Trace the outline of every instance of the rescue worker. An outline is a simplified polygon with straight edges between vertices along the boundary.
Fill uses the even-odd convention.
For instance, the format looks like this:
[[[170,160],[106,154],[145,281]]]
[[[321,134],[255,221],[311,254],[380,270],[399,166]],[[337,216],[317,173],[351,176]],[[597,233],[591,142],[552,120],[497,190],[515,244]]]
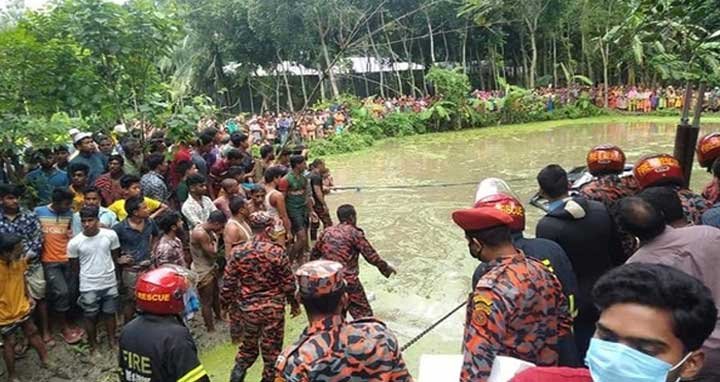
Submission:
[[[568,306],[559,281],[542,263],[526,256],[512,244],[510,229],[513,219],[507,214],[493,207],[482,207],[455,211],[452,215],[453,221],[465,231],[471,256],[490,265],[491,269],[478,281],[468,301],[463,348],[463,363],[460,382],[488,381],[495,357],[501,355],[513,357],[540,365],[550,366],[557,365],[559,361],[557,348],[559,340],[570,333],[572,320],[568,312]]]
[[[639,185],[633,176],[620,177],[624,170],[626,159],[624,152],[617,146],[609,144],[602,144],[593,148],[588,152],[586,160],[588,170],[594,179],[582,186],[579,192],[587,199],[602,202],[609,209],[614,202],[622,198],[635,195],[639,190]]]
[[[551,240],[559,244],[564,250],[572,264],[578,283],[578,292],[575,303],[578,313],[574,321],[574,335],[580,359],[584,356],[595,328],[599,313],[591,300],[591,290],[596,280],[604,273],[625,261],[620,242],[616,235],[613,221],[606,208],[602,203],[586,199],[580,196],[569,196],[569,187],[567,173],[559,165],[551,164],[542,169],[537,177],[540,193],[550,201],[548,213],[539,220],[536,227],[536,237]]]
[[[284,334],[285,304],[290,304],[292,317],[299,315],[299,305],[295,298],[295,282],[288,257],[285,253],[284,248],[274,243],[270,237],[273,228],[274,220],[267,212],[255,212],[250,215],[248,222],[253,232],[252,240],[235,247],[224,273],[224,282],[221,292],[221,303],[225,310],[232,313],[231,320],[241,321],[230,325],[241,327],[240,343],[230,379],[231,382],[243,382],[248,368],[255,362],[261,349],[264,366],[262,377],[263,382],[274,382],[276,357],[281,353]]]
[[[357,227],[357,214],[352,204],[341,205],[337,210],[338,225],[328,227],[322,232],[311,253],[311,260],[321,259],[336,261],[344,266],[344,278],[347,284],[347,291],[349,302],[347,307],[350,314],[354,319],[373,316],[373,312],[367,298],[362,284],[359,279],[359,269],[358,260],[360,254],[380,271],[382,275],[388,278],[397,271],[381,258],[366,238],[363,230]]]
[[[165,265],[141,275],[136,285],[136,298],[139,314],[123,328],[119,342],[119,363],[121,370],[120,381],[125,382],[147,381],[154,382],[178,381],[185,382],[210,381],[206,371],[198,357],[196,344],[183,320],[190,313],[197,310],[198,302],[192,290],[194,281],[191,271],[173,265]]]
[[[640,158],[636,163],[633,170],[634,175],[642,189],[654,186],[671,186],[678,194],[682,203],[684,214],[689,223],[700,225],[703,212],[710,207],[705,199],[701,196],[693,192],[686,187],[682,168],[677,159],[670,155],[666,154],[655,154]]]
[[[617,223],[617,219],[613,212],[615,202],[626,197],[633,196],[639,192],[639,186],[637,180],[632,176],[621,177],[625,167],[626,159],[624,152],[617,146],[609,144],[603,144],[595,147],[589,151],[586,160],[588,170],[594,179],[580,188],[579,193],[587,199],[603,203],[613,219],[614,224],[613,228],[622,245],[623,255],[623,260],[629,258],[637,248],[637,244],[633,237],[621,229]]]
[[[343,266],[339,262],[324,260],[315,260],[302,265],[295,273],[299,290],[299,295],[307,314],[309,324],[296,343],[286,348],[278,358],[276,366],[277,373],[275,382],[329,382],[354,381],[379,382],[389,381],[398,382],[412,382],[395,335],[379,320],[367,317],[350,322],[345,321],[344,312],[349,301],[344,276]]]
[[[488,207],[493,207],[507,213],[514,221],[510,224],[511,236],[514,246],[526,255],[543,263],[551,272],[555,273],[562,285],[564,293],[568,300],[570,312],[576,314],[573,303],[577,290],[577,280],[570,261],[561,246],[550,240],[538,238],[525,238],[523,232],[526,226],[526,220],[524,207],[505,182],[496,178],[487,178],[481,182],[476,197],[475,208]],[[480,263],[473,274],[473,288],[481,276],[489,270],[485,263]]]
[[[720,202],[720,172],[716,172],[715,169],[720,164],[717,160],[720,155],[720,132],[713,132],[702,137],[698,142],[696,150],[697,158],[700,166],[713,173],[713,179],[704,189],[702,195],[710,205]]]

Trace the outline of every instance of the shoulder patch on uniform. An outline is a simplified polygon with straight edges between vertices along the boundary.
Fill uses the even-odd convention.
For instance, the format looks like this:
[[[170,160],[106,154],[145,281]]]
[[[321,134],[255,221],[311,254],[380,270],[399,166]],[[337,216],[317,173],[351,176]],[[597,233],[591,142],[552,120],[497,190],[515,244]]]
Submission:
[[[488,316],[491,315],[493,302],[494,300],[491,294],[487,291],[475,291],[472,297],[473,311],[472,318],[475,323],[480,326],[484,326],[487,322]]]

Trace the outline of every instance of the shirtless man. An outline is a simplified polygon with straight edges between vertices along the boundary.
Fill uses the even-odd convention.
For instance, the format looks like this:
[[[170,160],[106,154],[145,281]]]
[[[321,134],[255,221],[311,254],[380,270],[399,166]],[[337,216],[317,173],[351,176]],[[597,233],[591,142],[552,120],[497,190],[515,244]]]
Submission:
[[[219,210],[211,212],[207,222],[197,225],[192,231],[190,237],[190,251],[192,258],[191,270],[197,274],[197,284],[201,307],[202,316],[208,332],[214,332],[215,328],[214,325],[213,312],[217,320],[221,318],[218,283],[217,249],[218,235],[222,233],[227,220],[224,214]]]

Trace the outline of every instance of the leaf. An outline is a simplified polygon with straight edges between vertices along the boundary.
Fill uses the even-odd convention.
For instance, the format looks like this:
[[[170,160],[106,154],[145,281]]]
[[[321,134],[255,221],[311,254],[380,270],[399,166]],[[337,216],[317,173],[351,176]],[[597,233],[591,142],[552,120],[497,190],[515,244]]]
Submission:
[[[633,38],[631,47],[636,61],[639,65],[643,65],[644,55],[644,51],[642,42],[639,37],[640,36],[635,35]]]

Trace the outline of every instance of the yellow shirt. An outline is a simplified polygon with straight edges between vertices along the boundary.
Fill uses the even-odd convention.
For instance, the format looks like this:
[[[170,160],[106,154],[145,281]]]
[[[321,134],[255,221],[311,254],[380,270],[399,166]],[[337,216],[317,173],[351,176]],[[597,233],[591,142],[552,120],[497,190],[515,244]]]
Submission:
[[[74,193],[73,201],[72,204],[72,208],[73,212],[79,212],[79,211],[82,207],[84,203],[84,194],[81,192],[76,192],[72,186],[73,185],[69,186],[69,190]]]
[[[27,263],[24,259],[8,263],[4,260],[0,260],[0,279],[4,285],[0,289],[0,326],[10,325],[18,321],[30,313],[31,307],[30,302],[25,289],[25,279],[24,274],[27,268]]]
[[[118,221],[122,221],[126,219],[128,215],[125,209],[125,199],[120,199],[109,205],[108,209],[116,214]],[[158,209],[163,204],[159,201],[144,196],[144,201],[147,207],[151,213]]]

